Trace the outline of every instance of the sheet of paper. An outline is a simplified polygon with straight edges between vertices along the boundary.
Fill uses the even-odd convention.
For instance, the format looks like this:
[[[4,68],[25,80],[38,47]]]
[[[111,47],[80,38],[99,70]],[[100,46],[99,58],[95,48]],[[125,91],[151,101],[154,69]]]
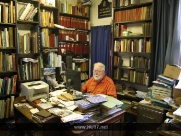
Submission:
[[[174,87],[177,89],[181,89],[181,81],[179,81],[177,85]]]
[[[61,104],[65,105],[65,107],[71,106],[74,105],[74,101],[63,101],[59,99],[58,98],[58,102],[63,103]]]
[[[72,111],[76,109],[78,107],[76,105],[72,105],[67,107],[66,108]]]
[[[29,111],[33,114],[38,112],[40,111],[36,108],[34,108]]]
[[[57,90],[49,93],[50,95],[56,97],[58,95],[62,94],[63,93],[67,93],[66,90],[67,89],[60,89],[62,90]]]

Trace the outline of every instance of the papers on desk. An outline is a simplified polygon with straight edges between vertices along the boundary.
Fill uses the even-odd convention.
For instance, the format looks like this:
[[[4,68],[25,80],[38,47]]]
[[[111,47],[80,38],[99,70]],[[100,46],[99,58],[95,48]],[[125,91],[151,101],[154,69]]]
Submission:
[[[79,114],[73,112],[73,113],[65,117],[61,118],[61,119],[64,123],[77,120],[83,119],[85,117],[83,115]]]
[[[73,113],[72,111],[66,109],[62,109],[55,107],[48,109],[49,112],[53,114],[61,117],[65,117]]]
[[[64,105],[66,106],[64,107],[68,107],[74,105],[74,101],[63,101],[59,99],[57,101],[63,104]]]
[[[36,104],[39,106],[44,109],[48,109],[52,107],[53,107],[51,103],[52,102],[45,102],[47,103],[42,103]]]
[[[62,90],[57,90],[49,93],[51,96],[56,97],[58,95],[63,94],[61,93],[66,93],[66,89],[60,89]]]
[[[144,99],[142,100],[138,103],[147,104],[151,104],[151,103],[150,99],[149,101],[147,101]]]
[[[173,114],[181,117],[181,107],[180,107],[175,111],[174,110]]]

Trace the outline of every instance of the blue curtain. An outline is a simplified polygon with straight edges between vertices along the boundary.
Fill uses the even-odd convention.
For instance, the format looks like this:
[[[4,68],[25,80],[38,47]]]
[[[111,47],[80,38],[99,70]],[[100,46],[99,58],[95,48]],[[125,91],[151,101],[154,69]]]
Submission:
[[[102,62],[106,67],[106,75],[109,76],[111,75],[110,72],[111,63],[110,58],[111,39],[111,25],[108,25],[104,26],[97,26],[91,27],[91,73],[90,73],[92,77],[92,75],[93,67],[94,63],[98,62]]]
[[[154,28],[153,31],[153,35],[155,39],[155,43],[153,43],[155,55],[154,62],[154,80],[156,79],[157,75],[162,74],[167,63],[168,64],[177,64],[178,60],[181,57],[178,57],[180,53],[180,44],[178,44],[178,19],[179,0],[154,0],[156,7],[154,14],[154,19],[156,23]]]

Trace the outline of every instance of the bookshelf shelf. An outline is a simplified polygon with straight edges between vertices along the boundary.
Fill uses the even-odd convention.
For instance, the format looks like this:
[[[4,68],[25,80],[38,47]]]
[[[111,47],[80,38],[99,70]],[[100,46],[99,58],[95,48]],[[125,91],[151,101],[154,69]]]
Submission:
[[[20,93],[16,93],[14,94],[4,95],[0,95],[0,99],[3,98],[7,98],[11,96],[18,96],[19,94]]]
[[[60,54],[63,56],[70,56],[77,57],[78,56],[83,57],[84,55],[88,56],[89,54],[90,53],[80,54],[71,53],[67,53],[65,54]]]
[[[123,36],[121,37],[114,37],[114,39],[138,39],[147,38],[151,38],[151,36]]]
[[[6,74],[13,73],[17,73],[17,71],[2,71],[4,72],[0,72],[0,74]]]
[[[142,68],[138,68],[126,66],[112,66],[116,68],[126,69],[130,69],[138,71],[149,71],[151,69]]]
[[[66,40],[62,40],[61,43],[63,43],[64,41],[64,43],[68,42],[73,43],[89,43],[89,41],[78,41]]]
[[[38,4],[39,2],[39,0],[28,0],[30,1],[24,0],[19,0],[16,2],[21,3],[29,3],[27,2]],[[15,1],[17,0],[13,0]]]
[[[58,8],[56,7],[43,5],[41,3],[40,7],[41,9],[54,10],[58,10]]]
[[[40,26],[41,29],[45,28],[50,29],[58,29],[56,27],[52,27],[44,26]]]
[[[38,78],[38,79],[25,80],[19,80],[19,83],[23,83],[28,82],[37,81],[42,80]]]
[[[150,19],[146,19],[148,20],[143,20],[129,21],[119,22],[115,22],[115,24],[133,24],[138,23],[136,24],[140,23],[141,24],[142,23],[149,22],[153,21]]]
[[[1,26],[16,26],[16,24],[10,23],[0,23]]]
[[[147,6],[152,5],[152,2],[146,2],[144,3],[136,4],[127,6],[117,7],[114,6],[116,12],[117,9],[118,10],[125,10],[135,8]]]
[[[89,17],[77,15],[65,13],[59,13],[59,15],[67,16],[72,17],[84,19],[89,20],[90,18]]]
[[[32,58],[40,56],[39,55],[39,53],[30,54],[32,53],[28,54],[18,54],[18,58]]]
[[[16,47],[1,47],[0,50],[16,50]]]
[[[131,87],[135,88],[133,87],[142,88],[140,89],[144,92],[147,92],[148,90],[148,86],[141,84],[136,83],[123,80],[116,80],[114,81],[118,84],[122,84],[131,85]]]
[[[47,49],[57,49],[59,47],[42,47],[42,50]]]
[[[17,23],[20,24],[31,24],[38,25],[40,23],[37,21],[29,21],[21,20],[17,20]]]
[[[115,52],[112,54],[117,55],[125,55],[129,56],[133,55],[138,56],[145,56],[149,57],[151,54],[151,53],[137,52]]]

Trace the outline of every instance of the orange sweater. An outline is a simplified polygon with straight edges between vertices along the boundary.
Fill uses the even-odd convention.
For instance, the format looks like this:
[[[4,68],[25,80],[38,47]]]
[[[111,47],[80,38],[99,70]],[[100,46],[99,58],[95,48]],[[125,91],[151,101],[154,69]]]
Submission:
[[[82,92],[84,93],[88,92],[86,93],[97,94],[103,94],[115,97],[116,99],[117,97],[116,88],[113,81],[112,80],[112,79],[107,76],[103,76],[105,77],[98,83],[97,83],[92,76],[82,87]]]

